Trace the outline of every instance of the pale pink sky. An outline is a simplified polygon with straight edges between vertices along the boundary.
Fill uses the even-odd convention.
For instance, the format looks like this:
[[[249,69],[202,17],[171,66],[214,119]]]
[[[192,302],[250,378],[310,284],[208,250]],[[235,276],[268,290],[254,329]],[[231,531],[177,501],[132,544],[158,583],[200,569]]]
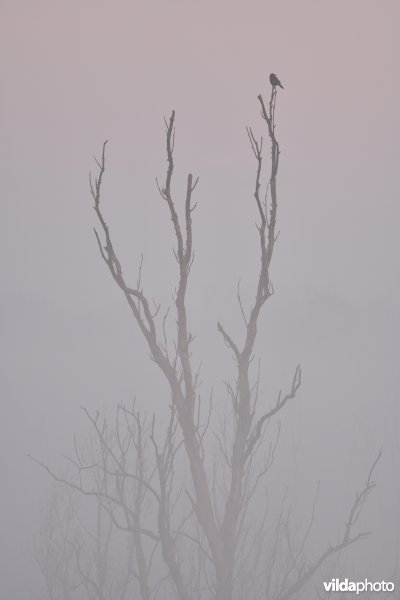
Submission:
[[[237,323],[235,299],[237,279],[242,276],[245,294],[257,270],[252,199],[254,167],[245,132],[246,124],[262,134],[256,95],[269,92],[268,74],[275,71],[285,87],[278,95],[277,128],[281,145],[279,239],[272,277],[279,295],[259,351],[276,339],[277,356],[272,358],[279,386],[296,362],[305,362],[307,407],[294,413],[307,435],[303,443],[300,426],[296,438],[306,457],[314,456],[319,434],[336,440],[334,427],[349,419],[339,454],[353,456],[355,473],[371,459],[368,453],[388,437],[392,466],[400,465],[395,443],[399,421],[397,360],[400,316],[399,256],[400,10],[399,0],[184,1],[2,0],[0,8],[1,111],[0,190],[2,208],[0,230],[4,330],[6,342],[4,352],[0,436],[4,489],[0,499],[0,526],[5,532],[0,553],[0,595],[5,589],[7,600],[30,600],[28,562],[22,563],[21,540],[28,541],[46,481],[31,470],[24,453],[59,456],[68,450],[73,430],[79,427],[79,405],[105,403],[118,378],[121,396],[146,391],[130,372],[131,353],[142,372],[152,375],[141,346],[131,334],[119,298],[102,266],[92,237],[93,214],[88,193],[88,173],[105,137],[110,139],[105,189],[105,211],[133,277],[142,249],[146,257],[145,282],[156,296],[170,302],[169,285],[174,267],[170,226],[162,210],[153,179],[165,171],[163,116],[177,109],[177,191],[183,191],[187,171],[200,175],[195,228],[197,251],[191,300],[200,346],[213,358],[220,348],[214,325],[222,312],[228,323]],[[389,465],[377,508],[378,520],[397,504],[398,483],[391,484]],[[104,336],[115,345],[116,365],[108,381],[97,319],[108,321]],[[330,460],[329,446],[321,449],[321,461]],[[318,426],[306,419],[310,409]],[[354,486],[350,474],[346,481],[350,492]]]

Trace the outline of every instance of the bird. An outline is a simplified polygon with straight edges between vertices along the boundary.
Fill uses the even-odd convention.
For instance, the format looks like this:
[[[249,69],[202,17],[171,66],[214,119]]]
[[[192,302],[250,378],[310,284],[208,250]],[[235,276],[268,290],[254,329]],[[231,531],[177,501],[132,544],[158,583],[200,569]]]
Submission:
[[[281,83],[277,76],[273,73],[271,73],[269,77],[270,82],[273,87],[280,86],[283,90],[284,88]]]

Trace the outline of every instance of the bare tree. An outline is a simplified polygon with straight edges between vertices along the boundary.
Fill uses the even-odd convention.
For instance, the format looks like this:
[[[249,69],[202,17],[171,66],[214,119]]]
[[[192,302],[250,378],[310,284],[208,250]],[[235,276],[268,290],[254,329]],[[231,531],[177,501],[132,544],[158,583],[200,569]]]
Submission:
[[[91,487],[95,501],[94,507],[85,505],[80,501],[83,487],[76,488],[70,485],[53,489],[43,510],[39,527],[34,539],[34,548],[35,558],[45,583],[45,592],[49,600],[78,600],[85,598],[100,600],[128,600],[132,594],[132,559],[135,538],[131,533],[126,539],[117,539],[112,517],[101,500],[105,491],[106,480],[93,473]],[[86,463],[92,464],[91,454],[85,454],[76,447],[76,461],[69,459],[75,468]],[[83,475],[79,481],[83,484]],[[101,457],[96,455],[95,460]]]
[[[39,527],[34,539],[34,545],[35,559],[45,584],[45,592],[49,600],[73,600],[81,582],[77,576],[73,544],[76,534],[74,519],[75,513],[75,508],[70,494],[57,490],[53,490],[42,511]]]
[[[250,509],[273,462],[279,438],[279,426],[273,429],[270,425],[295,397],[301,385],[301,366],[295,367],[288,391],[281,391],[268,409],[262,408],[266,403],[259,393],[259,370],[254,368],[254,354],[259,324],[264,306],[274,293],[270,272],[277,234],[276,228],[278,205],[277,180],[280,156],[275,120],[277,92],[274,86],[268,103],[258,95],[262,118],[266,127],[270,149],[269,174],[264,182],[264,142],[248,127],[247,132],[255,163],[254,199],[258,215],[259,273],[255,283],[251,309],[246,313],[238,285],[237,298],[243,321],[243,337],[238,341],[220,321],[216,329],[234,360],[235,372],[232,380],[225,383],[230,405],[220,431],[216,430],[213,397],[206,403],[200,395],[199,369],[194,365],[191,348],[194,338],[190,331],[186,297],[194,257],[192,217],[196,206],[193,197],[198,181],[192,174],[187,175],[183,217],[180,218],[172,188],[174,173],[175,111],[166,122],[167,171],[162,184],[157,181],[158,189],[172,223],[176,246],[174,252],[178,268],[178,279],[175,297],[176,326],[173,335],[167,325],[169,309],[163,314],[160,306],[151,302],[141,284],[141,268],[135,285],[127,281],[102,209],[101,195],[106,166],[106,141],[103,147],[96,178],[90,177],[90,189],[99,226],[95,233],[100,253],[114,281],[123,294],[152,359],[162,373],[168,386],[169,420],[162,435],[162,424],[154,417],[147,421],[136,408],[119,407],[112,432],[105,416],[87,414],[98,442],[97,453],[91,460],[83,460],[78,447],[73,461],[77,478],[60,478],[47,468],[54,478],[88,496],[93,496],[108,516],[113,527],[132,536],[132,571],[142,600],[156,598],[162,591],[182,600],[197,598],[224,600],[258,598],[284,600],[297,597],[321,566],[331,557],[368,535],[354,530],[365,501],[374,486],[373,473],[380,454],[373,464],[364,487],[351,504],[342,537],[312,559],[306,557],[306,542],[314,522],[316,498],[308,527],[300,539],[292,540],[289,513],[284,500],[273,531],[266,527],[268,510],[257,512],[257,519],[252,518]],[[177,476],[177,471],[184,473],[187,465],[187,478]],[[213,436],[218,450],[215,458]]]

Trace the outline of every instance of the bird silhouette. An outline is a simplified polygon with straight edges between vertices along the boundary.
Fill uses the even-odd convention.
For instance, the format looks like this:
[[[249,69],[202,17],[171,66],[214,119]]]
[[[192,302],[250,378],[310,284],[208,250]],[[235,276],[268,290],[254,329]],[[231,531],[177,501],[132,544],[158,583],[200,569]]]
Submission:
[[[283,90],[284,88],[281,83],[277,76],[273,73],[271,73],[269,77],[270,82],[273,87],[280,86]]]

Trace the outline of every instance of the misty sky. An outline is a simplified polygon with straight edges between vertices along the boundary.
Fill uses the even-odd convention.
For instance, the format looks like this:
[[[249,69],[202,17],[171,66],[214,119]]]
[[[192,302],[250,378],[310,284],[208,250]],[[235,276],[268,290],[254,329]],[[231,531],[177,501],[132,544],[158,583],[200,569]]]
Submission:
[[[398,181],[400,118],[399,34],[400,5],[397,0],[201,1],[2,0],[0,26],[2,88],[1,197],[2,337],[0,549],[0,587],[6,600],[30,600],[29,584],[35,577],[29,546],[49,479],[25,457],[29,452],[58,467],[71,448],[73,433],[86,431],[80,407],[108,409],[137,395],[142,402],[164,403],[165,391],[125,305],[100,258],[92,230],[95,222],[87,179],[104,139],[109,139],[103,207],[127,273],[135,281],[142,251],[144,255],[143,285],[150,295],[170,304],[176,279],[171,224],[154,182],[163,176],[166,167],[163,117],[176,109],[176,198],[183,201],[187,172],[200,176],[194,227],[196,256],[189,296],[189,311],[205,385],[220,385],[232,364],[215,328],[218,318],[234,331],[242,331],[235,297],[239,277],[248,307],[259,260],[253,196],[254,164],[245,131],[246,124],[265,136],[256,95],[269,93],[268,73],[277,73],[286,89],[278,92],[277,133],[282,149],[279,177],[279,237],[271,272],[276,293],[266,309],[257,349],[263,362],[263,388],[268,395],[289,383],[295,364],[303,364],[304,382],[298,399],[283,418],[283,465],[293,476],[293,493],[309,502],[317,479],[324,485],[320,504],[345,509],[381,444],[385,453],[368,516],[377,535],[374,544],[362,554],[361,565],[370,577],[374,556],[378,579],[392,561],[399,536],[399,325],[399,186]],[[330,525],[321,508],[322,529]]]

